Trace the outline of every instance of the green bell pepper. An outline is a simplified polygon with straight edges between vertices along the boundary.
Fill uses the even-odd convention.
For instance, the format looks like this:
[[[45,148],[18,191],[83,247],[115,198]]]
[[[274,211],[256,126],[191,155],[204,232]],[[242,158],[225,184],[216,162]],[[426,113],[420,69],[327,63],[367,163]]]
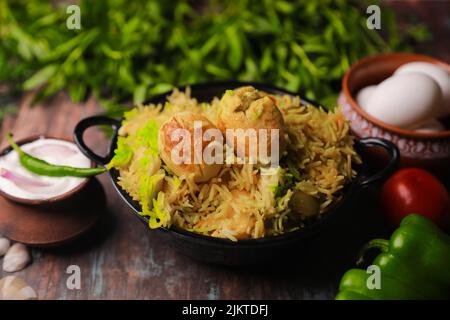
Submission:
[[[433,279],[429,279],[419,270],[412,269],[408,261],[399,258],[393,254],[389,253],[381,253],[376,258],[372,264],[379,266],[382,274],[396,279],[404,285],[420,292],[424,298],[431,299],[440,299],[447,294],[441,285]]]
[[[379,248],[383,252],[377,256],[372,265],[379,266],[381,289],[368,289],[367,280],[370,274],[361,269],[353,269],[344,274],[341,280],[338,294],[335,299],[353,300],[358,299],[444,299],[450,298],[450,237],[444,233],[429,220],[423,216],[412,214],[404,218],[399,227],[392,235],[390,240],[378,239],[373,240],[363,247],[361,257],[368,248]]]
[[[350,291],[366,297],[366,299],[424,299],[424,296],[409,288],[396,279],[395,278],[391,278],[381,271],[380,278],[381,288],[379,289],[374,288],[370,290],[367,284],[370,274],[361,269],[351,269],[345,273],[341,280],[339,288],[341,292]]]

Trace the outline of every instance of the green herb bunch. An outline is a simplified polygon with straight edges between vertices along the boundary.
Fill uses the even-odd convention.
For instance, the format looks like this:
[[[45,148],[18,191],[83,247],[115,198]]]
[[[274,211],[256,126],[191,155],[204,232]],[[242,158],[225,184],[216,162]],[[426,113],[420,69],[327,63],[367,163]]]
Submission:
[[[258,81],[301,92],[327,106],[334,105],[340,79],[351,63],[366,55],[394,50],[408,50],[406,44],[426,35],[425,29],[415,26],[413,34],[405,28],[401,34],[396,26],[392,11],[382,9],[382,36],[375,30],[366,28],[366,5],[342,0],[298,1],[268,0],[210,1],[157,0],[145,1],[111,0],[96,1],[84,0],[79,1],[81,13],[81,30],[68,30],[65,23],[68,16],[64,2],[29,0],[0,0],[0,83],[5,83],[15,92],[40,88],[37,100],[49,97],[62,89],[66,90],[74,101],[82,101],[92,92],[110,112],[120,111],[120,102],[131,100],[136,104],[153,95],[166,91],[175,85],[189,84],[209,80],[237,79]]]

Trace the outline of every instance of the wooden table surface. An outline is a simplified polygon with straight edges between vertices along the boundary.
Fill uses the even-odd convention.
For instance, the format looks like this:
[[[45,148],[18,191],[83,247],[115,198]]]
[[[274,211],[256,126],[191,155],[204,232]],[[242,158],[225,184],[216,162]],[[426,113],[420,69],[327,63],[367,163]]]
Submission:
[[[317,236],[306,241],[294,252],[283,260],[250,267],[224,267],[197,262],[175,251],[162,241],[159,231],[150,230],[134,217],[113,189],[105,173],[100,178],[107,195],[107,213],[97,226],[86,235],[70,245],[56,249],[32,249],[33,263],[23,271],[14,273],[27,281],[36,291],[41,299],[332,299],[336,293],[339,279],[345,270],[353,266],[358,248],[369,239],[386,235],[382,220],[377,213],[376,190],[366,190],[356,199],[352,209],[344,213]],[[22,98],[19,111],[16,115],[5,118],[1,130],[0,137],[4,137],[6,132],[12,131],[17,139],[34,134],[46,134],[71,137],[75,123],[84,117],[98,113],[102,110],[92,98],[85,104],[74,104],[63,92],[50,101],[30,107],[30,94]],[[81,289],[68,290],[66,283],[68,276],[66,270],[69,265],[79,265],[81,272]],[[106,141],[101,130],[93,130],[86,136],[96,149],[105,149]],[[447,52],[441,52],[441,57],[448,57]],[[0,271],[0,278],[8,274]]]
[[[354,221],[338,219],[339,225],[331,226],[315,239],[311,239],[284,261],[244,268],[215,266],[195,261],[175,251],[165,243],[158,231],[150,230],[133,216],[113,188],[105,173],[100,179],[107,195],[107,213],[94,229],[85,236],[71,244],[55,249],[32,249],[33,263],[25,270],[15,273],[27,281],[37,292],[41,299],[226,299],[276,299],[291,298],[298,299],[333,298],[339,278],[344,270],[351,266],[358,248],[373,235],[380,235],[375,231],[365,232],[377,225],[380,231],[380,221],[365,225],[362,218],[370,212],[361,199],[362,205],[352,213]],[[14,117],[6,117],[0,134],[3,138],[6,132],[13,132],[17,140],[37,133],[65,137],[70,137],[77,122],[84,117],[98,113],[101,109],[92,98],[85,104],[74,104],[63,92],[47,103],[30,107],[30,95],[23,97],[18,114]],[[65,272],[69,265],[78,265],[81,271],[81,290],[69,290],[65,284],[69,275]],[[87,141],[97,149],[106,149],[107,140],[101,130],[87,131]],[[8,274],[0,271],[0,278]]]

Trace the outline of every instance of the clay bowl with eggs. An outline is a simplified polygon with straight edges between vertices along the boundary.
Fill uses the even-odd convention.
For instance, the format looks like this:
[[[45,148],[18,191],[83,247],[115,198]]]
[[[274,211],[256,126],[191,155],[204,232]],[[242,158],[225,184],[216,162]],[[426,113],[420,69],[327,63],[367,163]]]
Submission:
[[[357,102],[356,95],[361,89],[372,85],[376,85],[393,75],[400,66],[414,62],[424,62],[436,65],[450,73],[450,65],[442,61],[427,56],[405,53],[393,53],[366,57],[352,65],[345,75],[342,81],[342,91],[339,97],[338,102],[346,119],[349,120],[352,131],[358,138],[371,137],[377,137],[386,139],[394,143],[399,148],[401,155],[401,165],[421,167],[440,174],[450,172],[450,116],[442,117],[440,121],[444,128],[439,131],[420,131],[401,128],[387,123],[369,114]],[[385,163],[385,156],[374,148],[371,154],[381,163]],[[417,93],[410,90],[410,96]]]
[[[330,221],[344,213],[351,206],[353,197],[363,188],[386,178],[396,169],[399,159],[398,149],[391,143],[382,139],[374,138],[368,138],[356,141],[355,148],[364,159],[367,149],[374,147],[384,148],[390,159],[389,164],[381,170],[373,174],[368,174],[364,164],[354,167],[358,174],[350,183],[345,186],[342,199],[325,213],[321,218],[306,221],[303,228],[280,235],[234,241],[199,234],[175,227],[165,228],[158,228],[171,246],[181,253],[195,259],[211,263],[226,265],[239,265],[252,264],[268,260],[274,257],[300,249],[303,241],[331,225]],[[76,142],[84,154],[99,164],[104,166],[112,159],[117,143],[118,131],[121,125],[121,120],[100,116],[96,116],[81,120],[75,128],[74,136]],[[190,86],[191,96],[196,98],[199,102],[210,101],[215,97],[221,97],[227,90],[250,85],[269,94],[297,95],[295,94],[272,86],[255,83],[228,81],[199,84]],[[98,155],[88,148],[83,138],[84,131],[90,127],[98,125],[108,125],[112,127],[114,132],[108,152],[105,156]],[[122,189],[118,183],[119,172],[112,168],[109,172],[112,183],[123,200],[128,204],[133,214],[147,226],[149,222],[147,218],[139,214],[141,208],[138,202],[134,201],[126,191]],[[146,102],[156,104],[165,101],[170,92],[157,96]],[[304,104],[316,106],[313,102],[303,99]],[[184,91],[184,87],[178,89]],[[292,257],[288,253],[286,257]]]

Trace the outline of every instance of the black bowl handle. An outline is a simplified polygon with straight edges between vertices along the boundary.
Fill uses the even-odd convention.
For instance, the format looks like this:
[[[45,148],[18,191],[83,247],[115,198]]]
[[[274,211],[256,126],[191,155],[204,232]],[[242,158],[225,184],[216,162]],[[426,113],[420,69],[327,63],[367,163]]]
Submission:
[[[120,121],[115,119],[103,116],[93,116],[81,120],[76,126],[74,130],[74,138],[75,142],[83,154],[92,160],[101,165],[105,165],[110,162],[110,161],[114,155],[113,147],[116,143],[118,131],[121,125]],[[102,156],[98,155],[91,150],[86,144],[83,139],[83,135],[85,131],[89,128],[93,126],[97,126],[99,125],[107,125],[112,127],[114,131],[113,138],[109,146],[108,152],[106,156]]]
[[[391,175],[398,167],[400,162],[400,153],[396,145],[386,139],[369,137],[358,140],[355,145],[356,148],[359,153],[365,149],[369,147],[380,147],[386,150],[390,158],[389,162],[386,167],[381,170],[373,175],[369,176],[362,176],[359,181],[359,185],[362,187],[365,187],[373,183],[381,181],[385,179]]]

